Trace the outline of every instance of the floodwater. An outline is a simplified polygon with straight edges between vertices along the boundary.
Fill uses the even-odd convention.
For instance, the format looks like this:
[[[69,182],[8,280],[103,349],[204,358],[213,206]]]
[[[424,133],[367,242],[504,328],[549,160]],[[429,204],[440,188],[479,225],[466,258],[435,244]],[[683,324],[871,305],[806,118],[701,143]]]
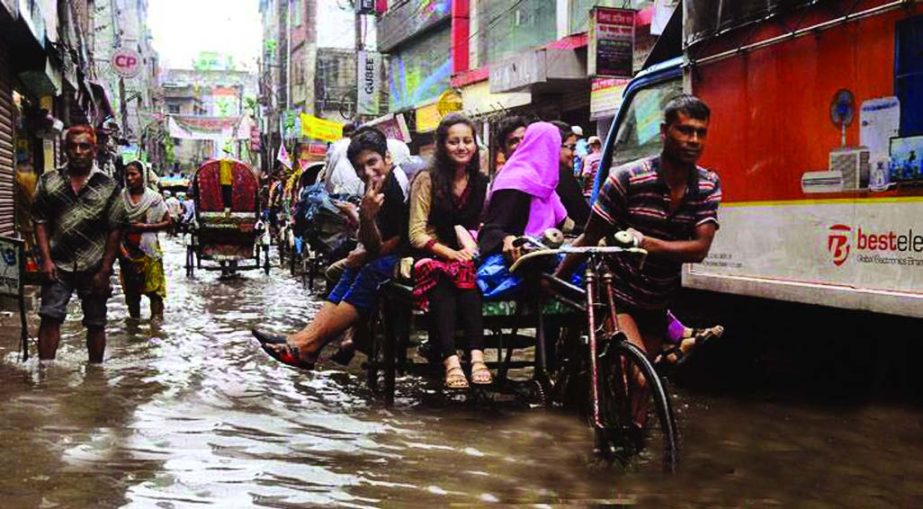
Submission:
[[[357,361],[348,372],[331,366],[318,373],[304,373],[277,364],[262,353],[247,331],[262,322],[282,332],[303,324],[319,306],[316,298],[278,266],[268,277],[256,270],[222,282],[214,272],[197,272],[194,279],[184,278],[182,248],[173,241],[165,242],[169,297],[164,325],[126,323],[127,310],[119,293],[110,303],[109,345],[104,366],[88,366],[77,309],[66,323],[58,360],[51,365],[17,361],[15,319],[5,316],[0,367],[0,498],[2,507],[282,507],[332,505],[348,507],[482,505],[588,506],[599,505],[661,507],[710,506],[850,507],[920,506],[923,499],[923,412],[911,393],[887,398],[849,397],[825,398],[784,374],[787,383],[755,383],[750,369],[716,370],[713,359],[730,357],[705,350],[670,387],[677,407],[683,447],[679,473],[668,476],[640,462],[625,468],[603,467],[590,461],[591,437],[579,418],[507,401],[468,401],[463,397],[446,398],[433,383],[410,377],[400,379],[397,405],[386,410],[367,389]],[[723,341],[744,341],[730,333]]]

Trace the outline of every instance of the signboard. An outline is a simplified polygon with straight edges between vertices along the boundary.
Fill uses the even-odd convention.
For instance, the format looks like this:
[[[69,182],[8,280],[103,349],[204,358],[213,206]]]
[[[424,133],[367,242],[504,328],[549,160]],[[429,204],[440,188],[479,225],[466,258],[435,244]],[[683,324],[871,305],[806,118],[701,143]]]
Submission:
[[[545,63],[545,50],[537,50],[521,53],[511,59],[490,65],[489,75],[490,93],[504,92],[526,87],[534,83],[545,82],[547,69]]]
[[[592,80],[590,102],[590,118],[593,120],[600,118],[611,117],[615,115],[622,101],[624,91],[629,83],[628,79],[602,78]]]
[[[404,115],[401,113],[396,114],[389,114],[366,124],[375,127],[384,133],[386,137],[402,141],[406,143],[410,143],[411,139]]]
[[[23,240],[0,236],[0,296],[10,297],[18,299],[20,318],[20,342],[23,362],[28,360],[28,334],[22,276],[24,271]]]
[[[114,51],[110,59],[111,66],[114,72],[123,78],[132,78],[138,75],[141,71],[143,63],[143,58],[138,52],[128,48],[119,48]]]
[[[380,81],[380,54],[376,52],[359,51],[357,60],[358,64],[357,71],[358,88],[357,99],[357,113],[361,115],[379,115]]]
[[[588,75],[593,76],[624,78],[631,78],[633,74],[633,61],[635,30],[634,31],[636,11],[628,9],[623,9],[600,7],[595,7],[591,10],[588,34]]]
[[[6,237],[0,237],[0,296],[14,297],[18,298],[21,294],[20,290],[21,286],[21,256],[20,245],[21,241]]]
[[[532,102],[532,94],[528,92],[491,93],[490,89],[490,85],[488,81],[483,81],[462,88],[462,99],[464,112],[469,115],[475,116],[529,104]]]
[[[311,115],[302,113],[300,116],[301,124],[301,135],[306,138],[322,141],[326,141],[335,142],[342,138],[342,133],[343,125],[337,122],[327,120]]]
[[[422,106],[416,109],[415,114],[415,130],[419,133],[435,131],[443,116],[439,113],[438,103],[433,103],[433,104]]]

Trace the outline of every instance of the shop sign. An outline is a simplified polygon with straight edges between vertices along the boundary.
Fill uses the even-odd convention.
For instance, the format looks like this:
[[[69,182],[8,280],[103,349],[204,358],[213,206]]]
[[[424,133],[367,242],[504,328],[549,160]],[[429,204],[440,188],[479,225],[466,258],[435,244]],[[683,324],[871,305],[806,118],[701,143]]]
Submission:
[[[466,87],[462,88],[462,95],[463,109],[466,114],[473,116],[485,114],[530,104],[532,100],[531,92],[492,93],[490,90],[490,83],[486,80]]]
[[[142,56],[136,51],[129,48],[118,48],[113,53],[110,59],[111,66],[114,72],[123,78],[134,78],[141,72],[143,61]]]
[[[628,9],[607,8],[597,6],[591,10],[588,34],[588,75],[593,76],[627,78],[632,78],[635,34],[634,28],[635,24],[636,11]]]
[[[623,94],[629,82],[627,79],[603,78],[597,78],[592,81],[590,103],[590,115],[593,120],[610,116],[614,116],[622,102]]]
[[[380,79],[380,54],[376,52],[359,51],[357,60],[358,64],[357,68],[358,90],[357,96],[358,110],[358,114],[363,115],[379,115]]]
[[[417,108],[415,112],[416,128],[415,130],[420,133],[435,131],[443,116],[439,113],[438,102]]]
[[[525,52],[512,59],[500,62],[491,66],[489,78],[490,92],[504,92],[527,87],[532,84],[546,81],[545,50]]]
[[[368,123],[365,125],[373,126],[383,132],[389,138],[391,138],[408,143],[412,140],[403,113],[389,114]]]
[[[302,113],[300,116],[301,124],[301,134],[303,137],[315,140],[334,142],[342,138],[342,133],[343,125],[337,122],[323,119],[309,114]]]
[[[20,297],[22,260],[21,245],[22,241],[16,239],[5,237],[0,237],[0,295],[10,297]]]

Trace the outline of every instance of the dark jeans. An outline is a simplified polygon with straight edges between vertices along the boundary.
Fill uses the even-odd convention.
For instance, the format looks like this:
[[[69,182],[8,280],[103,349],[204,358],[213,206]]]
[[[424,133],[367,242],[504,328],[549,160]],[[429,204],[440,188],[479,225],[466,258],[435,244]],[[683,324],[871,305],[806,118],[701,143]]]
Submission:
[[[456,328],[459,324],[464,332],[469,350],[477,349],[482,351],[484,347],[484,333],[481,292],[477,289],[465,290],[459,289],[445,277],[440,277],[439,282],[429,291],[430,314],[430,338],[438,349],[440,356],[444,359],[456,354],[455,335]]]

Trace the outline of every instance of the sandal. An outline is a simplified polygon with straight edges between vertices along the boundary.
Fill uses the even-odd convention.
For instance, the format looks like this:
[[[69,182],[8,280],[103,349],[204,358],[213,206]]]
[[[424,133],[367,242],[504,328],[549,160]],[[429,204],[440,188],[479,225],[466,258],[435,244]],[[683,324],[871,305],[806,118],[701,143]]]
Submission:
[[[283,345],[265,343],[260,345],[264,352],[276,360],[291,367],[309,371],[313,371],[315,366],[316,359],[309,361],[303,358],[299,348],[293,345],[287,343]]]
[[[684,338],[681,342],[663,350],[660,357],[661,362],[678,367],[686,363],[691,356],[693,352],[712,339],[722,337],[724,330],[724,326],[718,325],[704,329],[693,329],[693,334],[691,338]],[[685,342],[690,340],[694,343],[684,352],[681,347]],[[676,356],[670,360],[671,355]]]
[[[490,385],[493,381],[491,373],[489,369],[485,363],[481,361],[482,362],[471,362],[471,383],[477,385]]]
[[[469,383],[465,376],[464,372],[460,366],[454,366],[446,371],[445,380],[444,384],[446,389],[455,390],[463,390],[469,388]]]
[[[272,344],[286,344],[286,336],[284,335],[266,332],[255,329],[252,329],[251,332],[261,345]]]

